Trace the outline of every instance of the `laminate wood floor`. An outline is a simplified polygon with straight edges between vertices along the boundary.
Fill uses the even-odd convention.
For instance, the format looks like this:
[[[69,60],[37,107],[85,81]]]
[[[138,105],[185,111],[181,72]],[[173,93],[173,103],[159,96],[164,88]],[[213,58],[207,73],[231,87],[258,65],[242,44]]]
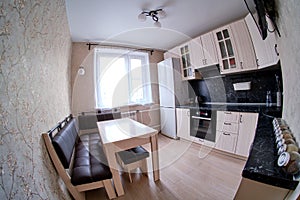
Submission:
[[[124,187],[125,195],[117,198],[119,200],[179,200],[183,199],[188,200],[228,200],[233,199],[239,185],[241,178],[241,174],[245,161],[215,152],[205,148],[200,145],[182,140],[175,140],[171,139],[159,134],[159,146],[160,180],[154,183],[152,173],[147,176],[137,173],[132,173],[133,183],[129,182],[128,174],[124,173],[121,175],[122,181]],[[94,190],[86,193],[87,200],[108,199],[104,188]],[[148,164],[149,170],[151,166],[151,160]],[[145,145],[145,148],[150,149],[150,146]]]

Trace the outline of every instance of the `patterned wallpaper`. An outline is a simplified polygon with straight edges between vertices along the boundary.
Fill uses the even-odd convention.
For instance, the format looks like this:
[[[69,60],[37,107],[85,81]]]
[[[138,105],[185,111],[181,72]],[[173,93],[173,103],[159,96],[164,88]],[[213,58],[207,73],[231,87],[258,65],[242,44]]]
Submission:
[[[0,122],[0,199],[69,199],[64,185],[57,175],[44,148],[44,143],[41,137],[41,133],[47,131],[70,112],[70,74],[71,42],[66,13],[65,0],[44,1],[40,0],[0,0]]]

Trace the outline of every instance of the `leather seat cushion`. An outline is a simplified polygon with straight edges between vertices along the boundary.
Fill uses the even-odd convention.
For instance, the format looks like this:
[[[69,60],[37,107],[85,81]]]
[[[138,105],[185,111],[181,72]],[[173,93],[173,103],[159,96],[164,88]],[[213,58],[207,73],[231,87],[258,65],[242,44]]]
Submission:
[[[129,164],[143,159],[149,157],[149,152],[142,147],[143,146],[140,146],[127,150],[119,152],[118,153],[119,157],[120,157],[124,164]]]
[[[71,178],[71,182],[75,185],[83,184],[112,178],[111,172],[107,164],[107,160],[101,145],[99,133],[92,133],[90,134],[86,134],[80,137],[77,144],[76,143],[75,152],[73,170]]]

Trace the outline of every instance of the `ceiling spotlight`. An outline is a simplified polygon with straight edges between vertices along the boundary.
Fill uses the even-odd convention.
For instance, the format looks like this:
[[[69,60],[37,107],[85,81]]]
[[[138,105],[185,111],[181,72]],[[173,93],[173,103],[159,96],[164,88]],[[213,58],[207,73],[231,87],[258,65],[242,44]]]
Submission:
[[[145,21],[148,16],[152,18],[154,22],[154,26],[159,27],[161,27],[161,23],[158,21],[160,18],[164,18],[166,16],[166,12],[165,11],[161,9],[156,9],[158,10],[154,10],[147,12],[149,11],[144,11],[139,14],[138,17],[139,21]]]

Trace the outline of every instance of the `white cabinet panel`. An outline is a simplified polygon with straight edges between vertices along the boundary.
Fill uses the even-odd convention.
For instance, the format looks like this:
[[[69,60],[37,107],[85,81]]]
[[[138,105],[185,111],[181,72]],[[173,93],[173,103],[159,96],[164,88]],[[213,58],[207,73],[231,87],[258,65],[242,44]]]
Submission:
[[[249,151],[255,135],[258,117],[258,114],[256,113],[240,113],[241,119],[240,118],[239,129],[239,134],[236,149],[236,154],[244,156],[248,157],[247,156],[249,155]]]
[[[217,131],[217,137],[216,148],[220,150],[232,153],[235,153],[236,144],[237,142],[237,135],[235,134],[223,131]]]
[[[239,63],[238,63],[240,71],[244,71],[253,70],[257,69],[256,57],[255,54],[254,49],[248,29],[246,24],[244,20],[240,20],[231,24],[231,27],[233,35],[233,39],[235,40],[236,48],[239,59]]]
[[[214,65],[218,64],[218,60],[216,44],[215,44],[213,32],[211,32],[201,35],[200,40],[201,38],[202,47],[204,56],[203,65],[202,67]]]
[[[254,48],[257,61],[258,68],[264,68],[278,63],[279,59],[279,53],[278,53],[276,37],[275,32],[268,32],[268,36],[264,41],[262,38],[258,28],[254,20],[251,15],[252,14],[248,14],[245,18],[245,21],[247,25],[252,41]],[[267,16],[266,19],[268,23],[268,29],[270,30],[274,30],[274,28],[269,18]],[[256,14],[253,15],[256,16]]]
[[[225,111],[224,114],[224,122],[229,122],[238,123],[239,119],[239,112],[231,112]]]
[[[190,140],[190,110],[188,109],[177,108],[176,110],[177,126],[177,136],[184,139],[189,140]]]
[[[233,133],[236,133],[236,135],[239,131],[239,127],[238,125],[240,124],[236,123],[228,122],[224,122],[223,125],[222,131]]]

